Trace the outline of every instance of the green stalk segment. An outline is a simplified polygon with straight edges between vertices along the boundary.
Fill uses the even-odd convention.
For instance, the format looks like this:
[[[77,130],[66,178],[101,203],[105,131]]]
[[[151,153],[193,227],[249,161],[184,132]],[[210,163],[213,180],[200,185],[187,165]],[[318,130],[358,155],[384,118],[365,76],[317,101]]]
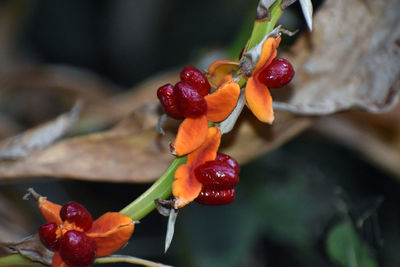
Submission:
[[[247,49],[247,51],[252,48],[257,44],[262,41],[263,38],[269,33],[273,30],[277,22],[281,15],[282,15],[283,11],[281,7],[282,0],[277,0],[269,9],[270,14],[270,18],[269,20],[261,21],[255,21],[249,43]]]
[[[9,255],[1,257],[0,258],[0,266],[5,267],[39,267],[43,266],[42,264],[38,262],[34,262],[27,258],[19,254],[11,254],[13,255]]]
[[[158,198],[165,199],[171,195],[172,191],[172,184],[174,180],[174,174],[177,168],[182,164],[186,163],[187,156],[182,157],[176,157],[169,167],[157,181],[146,191],[138,198],[123,209],[119,212],[132,218],[134,220],[140,220],[148,214],[155,209],[155,205],[154,200]]]

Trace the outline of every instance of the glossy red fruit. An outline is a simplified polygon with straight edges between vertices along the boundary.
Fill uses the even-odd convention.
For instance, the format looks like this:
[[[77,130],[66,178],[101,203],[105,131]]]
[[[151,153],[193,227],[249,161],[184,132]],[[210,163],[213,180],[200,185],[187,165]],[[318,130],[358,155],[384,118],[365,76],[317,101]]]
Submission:
[[[260,81],[268,87],[276,88],[283,87],[291,81],[294,76],[295,72],[291,64],[288,60],[281,58],[275,58],[267,68],[260,73],[258,77]]]
[[[235,169],[237,175],[238,174],[240,173],[240,167],[237,161],[233,158],[228,155],[221,153],[218,152],[215,160],[218,161],[225,162],[229,164],[229,165]]]
[[[208,188],[203,188],[199,195],[195,200],[197,202],[201,204],[208,205],[224,205],[233,202],[233,201],[235,197],[235,190],[234,188],[222,190],[216,190]]]
[[[56,223],[47,223],[42,225],[39,229],[39,235],[40,239],[44,245],[48,248],[52,250],[58,250],[59,246],[59,240],[56,233],[57,229],[58,228]]]
[[[210,90],[210,85],[207,79],[202,73],[202,72],[195,68],[191,66],[187,66],[181,71],[180,76],[181,80],[186,82],[192,85],[193,86],[199,91],[200,95],[205,96],[209,94]]]
[[[170,84],[168,84],[161,86],[157,91],[157,96],[166,113],[170,116],[176,119],[183,119],[184,117],[183,115],[178,109],[175,102],[174,91],[174,86]]]
[[[85,231],[89,230],[91,228],[92,224],[92,218],[91,214],[87,211],[85,207],[80,204],[76,202],[69,202],[63,206],[60,211],[60,216],[63,221],[67,221],[71,223],[75,223],[75,225],[81,228]]]
[[[174,88],[175,101],[179,111],[186,117],[193,118],[201,116],[205,114],[207,110],[207,104],[203,96],[190,84],[186,82],[182,81],[176,84]]]
[[[86,236],[85,233],[74,230],[70,230],[63,235],[60,240],[60,246],[59,251],[63,261],[69,265],[76,267],[86,267],[92,264],[95,258],[96,254],[96,244],[94,240]]]
[[[239,182],[239,178],[234,168],[225,162],[217,161],[209,161],[197,167],[194,171],[196,177],[199,182],[205,187],[212,189],[225,189],[232,188]]]

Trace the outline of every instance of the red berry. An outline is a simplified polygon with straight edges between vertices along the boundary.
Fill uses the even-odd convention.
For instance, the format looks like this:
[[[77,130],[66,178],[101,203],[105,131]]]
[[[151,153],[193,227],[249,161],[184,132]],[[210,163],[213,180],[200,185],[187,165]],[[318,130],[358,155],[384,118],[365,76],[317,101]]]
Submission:
[[[203,188],[198,197],[195,199],[198,203],[206,205],[222,205],[232,203],[235,197],[235,190],[234,188],[222,190],[215,190],[207,188]]]
[[[75,225],[81,228],[85,231],[89,230],[91,228],[92,224],[92,218],[91,214],[87,211],[85,207],[78,203],[74,202],[69,202],[63,206],[60,211],[60,216],[63,221],[67,221],[71,223],[75,223]]]
[[[39,235],[40,239],[44,245],[48,248],[52,250],[58,250],[59,246],[59,240],[56,235],[57,228],[58,228],[56,223],[47,223],[42,225],[39,229]]]
[[[212,189],[224,189],[233,188],[238,182],[239,178],[234,168],[229,165],[227,162],[215,161],[209,161],[197,167],[194,171],[196,177],[199,182],[205,187]]]
[[[166,113],[170,116],[176,119],[183,119],[184,117],[181,113],[177,108],[175,101],[174,93],[174,89],[173,85],[169,84],[168,84],[161,86],[157,91],[157,96]]]
[[[178,82],[175,86],[174,91],[175,99],[178,110],[182,112],[185,117],[193,118],[201,116],[205,114],[207,110],[207,104],[204,98],[193,86],[188,83],[181,81],[183,82]]]
[[[197,69],[191,66],[187,66],[181,71],[180,76],[181,80],[186,82],[190,84],[196,88],[199,91],[200,95],[205,96],[209,94],[210,90],[210,85],[206,77]]]
[[[74,230],[70,230],[63,235],[60,240],[60,247],[59,251],[63,261],[69,265],[76,267],[84,267],[88,266],[92,264],[95,258],[96,252],[96,244],[94,240],[88,237],[82,232]]]
[[[261,72],[258,77],[260,82],[264,84],[268,87],[276,88],[283,87],[291,81],[294,76],[295,72],[291,64],[288,60],[281,58],[275,58],[268,67]]]
[[[225,162],[229,164],[229,165],[235,169],[236,174],[239,174],[240,170],[240,167],[237,161],[233,158],[228,155],[221,153],[218,152],[215,160],[218,161]]]

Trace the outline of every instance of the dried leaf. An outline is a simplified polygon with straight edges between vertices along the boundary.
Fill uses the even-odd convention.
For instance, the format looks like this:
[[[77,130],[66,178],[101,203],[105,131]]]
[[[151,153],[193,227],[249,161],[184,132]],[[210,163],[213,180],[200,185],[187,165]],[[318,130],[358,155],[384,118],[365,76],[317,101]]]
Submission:
[[[308,36],[302,36],[295,46],[291,51],[293,62],[301,68],[296,68],[296,75],[290,86],[293,90],[290,95],[278,95],[287,89],[279,89],[274,96],[274,108],[282,110],[286,110],[298,114],[323,115],[357,107],[372,112],[382,112],[387,111],[394,107],[399,97],[400,90],[394,86],[400,76],[400,17],[397,12],[400,8],[400,2],[396,0],[368,1],[345,0],[327,0],[324,5],[314,17],[315,27],[308,40]]]
[[[29,130],[21,134],[0,142],[0,159],[12,159],[26,157],[44,149],[56,141],[70,129],[71,127],[77,120],[82,105],[81,101],[74,106],[70,112],[61,115],[54,120]]]
[[[240,118],[237,125],[233,131],[223,136],[221,146],[222,152],[228,154],[237,159],[240,164],[248,162],[278,147],[308,128],[313,125],[315,118],[309,117],[302,117],[294,116],[285,112],[275,112],[275,122],[271,125],[259,122],[253,115],[248,112],[245,112],[245,117]]]
[[[312,20],[313,8],[311,0],[299,0],[302,10],[304,16],[308,27],[311,32],[312,29]]]
[[[400,178],[400,105],[397,105],[397,108],[386,114],[373,114],[358,112],[353,112],[346,114],[340,114],[321,119],[314,125],[313,129],[329,137],[333,138],[347,146],[359,152],[376,165]]]
[[[49,176],[63,178],[70,178],[100,181],[129,182],[149,182],[160,176],[162,172],[166,169],[173,158],[169,151],[167,138],[160,139],[160,135],[153,130],[139,133],[135,135],[123,134],[103,133],[68,139],[31,156],[27,159],[12,163],[7,162],[0,165],[0,176],[1,178]]]
[[[270,15],[268,10],[270,7],[275,1],[276,0],[260,0],[258,6],[257,5],[256,15],[256,19],[258,20],[262,20],[269,19]]]
[[[18,253],[34,261],[43,263],[47,265],[51,265],[52,259],[54,253],[49,250],[44,246],[40,240],[37,234],[26,238],[21,241],[17,242],[2,243],[0,245],[6,247],[10,252],[14,253]]]
[[[166,235],[164,252],[168,252],[167,251],[169,248],[173,238],[174,234],[175,224],[179,210],[174,210],[176,209],[171,208],[169,212],[169,216],[168,220],[167,229]]]

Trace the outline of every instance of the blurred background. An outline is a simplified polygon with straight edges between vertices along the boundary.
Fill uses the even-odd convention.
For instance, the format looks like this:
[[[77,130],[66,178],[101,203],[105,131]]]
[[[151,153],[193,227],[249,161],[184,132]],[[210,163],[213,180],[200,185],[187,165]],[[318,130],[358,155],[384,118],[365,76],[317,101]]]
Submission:
[[[175,266],[361,266],[400,266],[400,215],[398,207],[400,200],[399,171],[400,162],[394,160],[390,168],[376,160],[362,148],[351,146],[352,140],[341,136],[334,138],[320,127],[324,125],[313,116],[311,121],[266,150],[247,152],[255,155],[239,158],[242,165],[236,200],[229,206],[211,207],[192,203],[179,212],[174,239],[168,253],[163,252],[167,220],[155,211],[140,221],[129,244],[117,253],[139,257]],[[229,0],[211,1],[151,0],[145,1],[123,0],[72,1],[58,0],[0,0],[0,142],[6,143],[9,138],[48,121],[70,110],[77,99],[83,98],[85,102],[81,117],[75,126],[63,132],[64,139],[109,130],[131,116],[143,96],[135,93],[145,79],[153,91],[149,93],[155,99],[155,91],[161,84],[159,74],[176,80],[180,68],[188,63],[204,70],[214,59],[235,58],[239,54],[251,31],[257,1]],[[60,173],[55,178],[47,171],[44,176],[29,165],[16,171],[15,162],[24,166],[20,161],[21,155],[6,157],[3,153],[0,162],[0,242],[15,241],[35,232],[43,222],[34,202],[21,200],[27,188],[32,187],[39,193],[58,204],[73,200],[83,204],[97,217],[109,210],[118,211],[137,197],[149,187],[151,180],[98,179]],[[380,133],[375,138],[383,136],[387,146],[400,150],[398,107],[393,115],[367,115],[363,113],[351,113],[347,121],[358,135],[365,136],[356,123],[362,121]],[[284,37],[280,53],[289,48],[306,29],[300,6],[296,3],[285,11],[280,23],[290,30],[299,29],[300,33],[291,38]],[[380,156],[391,158],[392,151],[380,151]],[[315,12],[324,1],[313,1]],[[122,99],[129,95],[132,105]],[[163,160],[169,162],[172,158],[167,155]],[[294,116],[293,121],[305,119]],[[131,266],[120,263],[112,266]],[[345,111],[338,116],[348,116]],[[134,163],[137,158],[127,158]],[[29,156],[37,153],[29,150]]]

